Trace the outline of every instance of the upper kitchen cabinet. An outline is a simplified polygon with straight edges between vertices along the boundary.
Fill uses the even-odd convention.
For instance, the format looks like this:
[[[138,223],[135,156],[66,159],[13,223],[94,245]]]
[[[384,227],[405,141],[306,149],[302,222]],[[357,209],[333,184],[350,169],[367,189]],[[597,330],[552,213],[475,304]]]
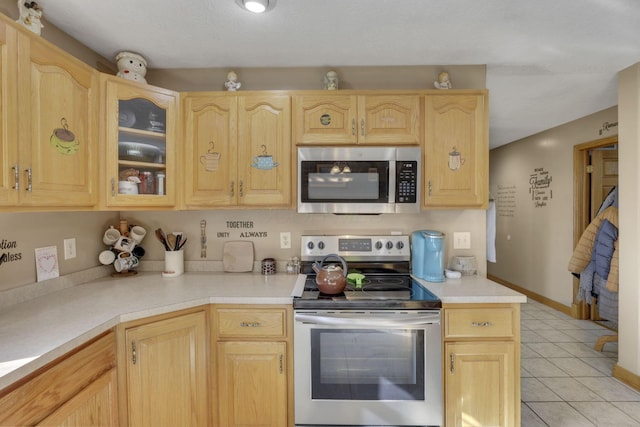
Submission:
[[[12,24],[0,21],[0,46],[2,58],[0,69],[2,80],[0,87],[1,112],[0,169],[0,204],[19,207],[63,207],[67,209],[90,209],[97,203],[97,170],[94,166],[97,161],[98,137],[97,118],[98,72],[32,33],[14,28]]]
[[[416,94],[358,95],[354,92],[350,94],[320,94],[299,95],[294,98],[294,136],[296,144],[315,145],[357,144],[382,145],[418,145],[421,140],[420,113],[421,97]]]
[[[209,93],[186,93],[183,100],[185,139],[185,169],[189,171],[185,179],[185,205],[189,208],[222,207],[290,207],[292,202],[292,177],[291,122],[291,104],[289,95],[262,94],[258,92],[251,94]]]
[[[102,75],[105,149],[105,177],[103,202],[106,208],[121,208],[174,207],[176,203],[176,190],[178,183],[176,172],[177,113],[179,102],[179,96],[176,92],[127,80],[117,77]]]
[[[458,94],[442,90],[442,94],[428,94],[425,98],[425,116],[424,171],[425,181],[423,203],[426,208],[479,208],[486,209],[488,205],[489,153],[488,144],[488,103],[486,91],[466,91]]]

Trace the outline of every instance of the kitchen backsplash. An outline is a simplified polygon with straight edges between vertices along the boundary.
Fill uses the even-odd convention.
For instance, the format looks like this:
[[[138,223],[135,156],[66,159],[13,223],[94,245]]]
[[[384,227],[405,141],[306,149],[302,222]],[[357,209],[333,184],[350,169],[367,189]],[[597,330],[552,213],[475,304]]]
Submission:
[[[9,213],[0,214],[0,286],[0,292],[33,285],[36,281],[35,248],[56,246],[60,273],[63,276],[100,267],[97,254],[107,248],[102,241],[103,232],[111,225],[117,226],[121,218],[145,228],[148,233],[140,245],[146,250],[140,265],[143,270],[156,270],[164,258],[164,249],[154,235],[154,230],[161,227],[165,233],[181,231],[188,240],[184,248],[186,269],[195,268],[196,263],[204,261],[211,265],[222,260],[224,241],[248,240],[254,242],[255,260],[270,257],[282,262],[300,254],[300,236],[304,234],[345,234],[397,232],[407,234],[420,229],[434,229],[446,233],[446,261],[453,255],[468,254],[477,256],[480,275],[486,275],[486,213],[482,210],[454,210],[430,211],[418,214],[371,215],[306,215],[287,210],[211,210],[199,211],[161,212],[163,211]],[[452,250],[452,235],[454,231],[471,231],[471,250]],[[64,239],[76,238],[76,258],[64,260]],[[201,257],[201,226],[203,219],[206,223],[206,258]],[[291,232],[291,248],[282,249],[280,232]],[[41,282],[41,286],[48,286],[57,282]]]

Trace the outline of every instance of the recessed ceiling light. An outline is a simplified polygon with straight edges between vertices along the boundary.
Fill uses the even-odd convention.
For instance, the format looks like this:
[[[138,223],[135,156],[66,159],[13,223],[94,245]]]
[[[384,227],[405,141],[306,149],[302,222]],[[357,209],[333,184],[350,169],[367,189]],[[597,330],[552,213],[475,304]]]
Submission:
[[[235,0],[236,4],[237,4],[243,9],[255,13],[261,13],[269,11],[275,7],[276,0]]]

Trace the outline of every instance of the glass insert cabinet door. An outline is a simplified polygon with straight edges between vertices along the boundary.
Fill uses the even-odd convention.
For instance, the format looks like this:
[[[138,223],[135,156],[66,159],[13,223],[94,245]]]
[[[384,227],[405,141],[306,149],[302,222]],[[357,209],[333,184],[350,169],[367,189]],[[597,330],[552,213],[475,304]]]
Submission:
[[[173,92],[151,87],[147,89],[120,80],[107,81],[107,106],[113,110],[107,117],[112,122],[107,125],[108,158],[115,159],[108,164],[108,199],[112,205],[148,205],[152,206],[172,205],[175,201],[175,129],[177,97]]]

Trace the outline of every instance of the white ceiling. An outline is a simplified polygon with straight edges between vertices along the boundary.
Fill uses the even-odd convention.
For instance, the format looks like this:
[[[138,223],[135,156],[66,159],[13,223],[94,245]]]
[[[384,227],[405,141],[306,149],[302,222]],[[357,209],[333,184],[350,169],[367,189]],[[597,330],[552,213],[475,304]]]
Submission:
[[[272,11],[258,15],[241,10],[233,0],[64,0],[38,0],[47,20],[105,57],[112,58],[121,50],[142,52],[152,68],[367,66],[411,65],[463,65],[486,64],[486,84],[490,92],[490,140],[493,148],[604,109],[617,104],[617,72],[640,61],[640,2],[636,0],[279,0]]]

